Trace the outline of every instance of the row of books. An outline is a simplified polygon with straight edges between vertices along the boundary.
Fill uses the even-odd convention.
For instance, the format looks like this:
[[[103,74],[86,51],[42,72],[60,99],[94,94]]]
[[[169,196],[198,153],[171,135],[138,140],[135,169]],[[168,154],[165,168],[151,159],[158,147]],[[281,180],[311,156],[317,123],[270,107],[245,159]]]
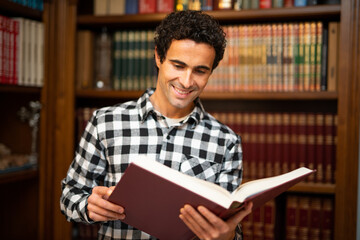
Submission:
[[[301,7],[318,5],[327,4],[339,4],[341,0],[243,0],[239,1],[235,1],[234,5],[234,9],[237,10],[244,9],[263,9],[273,8],[294,7]]]
[[[286,209],[286,239],[291,240],[296,240],[301,239],[305,240],[309,239],[314,240],[329,240],[333,239],[334,219],[334,199],[327,197],[317,197],[290,195],[287,196]]]
[[[337,116],[332,113],[284,113],[228,112],[210,112],[215,118],[227,125],[240,135],[242,139],[244,172],[243,179],[246,181],[279,175],[302,166],[317,170],[317,172],[308,177],[306,181],[312,183],[318,183],[331,184],[335,183],[335,171]],[[87,122],[96,108],[79,108],[77,114],[78,138],[80,138]]]
[[[174,9],[174,0],[94,0],[94,4],[93,11],[95,16],[112,15],[137,14],[154,13],[171,13]]]
[[[173,11],[192,10],[212,11],[213,10],[236,10],[261,9],[291,7],[300,7],[317,5],[322,4],[339,4],[341,0],[94,0],[94,15],[111,15],[134,14],[161,13],[168,13]]]
[[[34,9],[38,10],[43,11],[43,0],[9,0],[9,1],[20,4],[21,5]]]
[[[285,239],[290,240],[296,240],[300,239],[305,240],[331,240],[333,235],[334,214],[333,199],[325,197],[313,196],[287,195],[286,197],[285,216],[285,223],[282,223],[277,219],[276,212],[277,207],[274,199],[268,202],[260,208],[256,209],[241,222],[241,223],[245,240],[274,240],[281,237],[279,233],[276,230],[277,225],[281,225],[285,226]]]
[[[154,52],[154,31],[148,30],[116,31],[112,34],[108,33],[95,34],[88,30],[78,31],[77,58],[77,75],[76,80],[78,89],[97,88],[120,90],[141,90],[155,86],[157,72],[155,67]]]
[[[331,184],[335,183],[335,173],[336,143],[337,115],[331,113],[295,112],[291,113],[283,112],[268,113],[264,112],[210,112],[214,117],[231,128],[242,137],[244,175],[243,176],[245,181],[278,175],[303,166],[317,170],[317,172],[308,177],[306,181],[310,183],[316,183]]]
[[[0,84],[6,84],[28,86],[43,86],[44,56],[44,30],[43,23],[36,21],[23,18],[10,18],[0,15]]]
[[[296,91],[336,91],[338,79],[339,27],[339,22],[331,22],[327,24],[320,22],[303,22],[299,23],[267,24],[237,25],[223,26],[227,36],[228,43],[223,59],[213,73],[207,85],[206,91]],[[104,31],[100,34],[95,34],[87,30],[82,30],[78,32],[77,58],[77,82],[79,88],[88,88],[99,87],[97,81],[102,81],[100,88],[105,88],[119,90],[141,90],[154,85],[156,78],[156,72],[154,60],[154,43],[152,30],[126,30],[111,32]]]
[[[330,22],[328,25],[321,22],[301,22],[299,23],[259,24],[251,25],[243,25],[223,26],[227,36],[228,44],[224,56],[217,69],[215,69],[206,89],[208,91],[336,91],[337,79],[337,67],[339,43],[339,22]],[[328,46],[332,46],[331,50]]]

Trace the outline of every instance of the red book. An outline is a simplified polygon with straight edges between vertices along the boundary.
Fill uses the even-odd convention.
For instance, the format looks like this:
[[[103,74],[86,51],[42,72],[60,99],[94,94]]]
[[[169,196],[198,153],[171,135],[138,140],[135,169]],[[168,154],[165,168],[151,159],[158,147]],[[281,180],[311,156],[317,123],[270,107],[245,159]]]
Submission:
[[[19,44],[19,22],[14,20],[11,21],[12,27],[12,46],[10,50],[12,51],[11,71],[12,72],[10,81],[12,85],[13,84],[17,84],[18,82],[18,63],[19,59],[17,58],[18,54]]]
[[[335,136],[334,129],[335,131],[334,124],[334,115],[331,113],[326,113],[325,116],[324,139],[325,137],[324,152],[324,182],[327,183],[334,183],[334,168],[335,158],[336,156],[334,155],[335,143],[334,134]]]
[[[253,219],[253,239],[256,240],[263,240],[264,238],[264,208],[263,206],[261,207],[256,209],[252,211]]]
[[[316,142],[318,136],[316,135],[317,133],[316,118],[315,113],[307,113],[306,124],[306,149],[307,163],[307,167],[312,168],[318,167],[317,166],[317,162],[323,160],[315,157],[317,148]],[[307,179],[310,182],[315,182],[315,178],[313,175]],[[316,175],[317,175],[321,174],[321,170],[317,169]]]
[[[169,13],[173,11],[174,11],[175,6],[174,3],[175,5],[174,1],[176,0],[157,0],[156,9],[157,12],[160,13]]]
[[[315,197],[311,199],[310,206],[310,226],[311,226],[309,234],[309,239],[314,240],[320,240],[321,218],[321,198],[317,197]]]
[[[139,14],[151,13],[155,13],[156,11],[156,1],[158,0],[139,0],[138,6],[139,8],[138,10]]]
[[[298,225],[299,221],[298,216],[299,216],[298,209],[298,197],[296,196],[288,196],[286,206],[286,239],[291,240],[297,240],[298,230]]]
[[[259,5],[260,9],[269,8],[273,7],[272,6],[272,0],[260,0]]]
[[[284,0],[284,7],[294,7],[294,0]]]
[[[324,182],[324,163],[325,141],[325,124],[324,115],[323,113],[319,113],[317,114],[316,115],[316,139],[315,143],[316,149],[316,166],[312,167],[317,169],[316,180],[317,182],[322,183]]]
[[[282,140],[283,141],[282,146],[282,160],[283,158],[282,165],[282,173],[290,171],[289,170],[290,166],[289,162],[291,158],[290,157],[290,145],[291,147],[290,140],[290,114],[288,113],[283,113],[282,116],[282,124],[281,128]]]
[[[195,207],[201,205],[206,207],[220,217],[225,219],[237,212],[242,208],[243,203],[252,201],[254,210],[256,209],[297,183],[301,181],[307,176],[315,171],[305,168],[301,168],[291,172],[271,178],[252,181],[242,185],[232,193],[221,187],[213,183],[187,175],[153,160],[148,159],[145,155],[139,155],[139,157],[134,159],[127,169],[111,195],[109,201],[124,207],[126,216],[123,222],[146,232],[155,237],[162,239],[175,239],[184,240],[193,238],[193,234],[179,218],[179,214],[180,210],[185,204],[189,204]]]
[[[264,206],[264,240],[274,240],[275,238],[275,234],[274,230],[275,226],[275,213],[276,213],[275,209],[276,203],[275,205],[275,200],[269,200]]]

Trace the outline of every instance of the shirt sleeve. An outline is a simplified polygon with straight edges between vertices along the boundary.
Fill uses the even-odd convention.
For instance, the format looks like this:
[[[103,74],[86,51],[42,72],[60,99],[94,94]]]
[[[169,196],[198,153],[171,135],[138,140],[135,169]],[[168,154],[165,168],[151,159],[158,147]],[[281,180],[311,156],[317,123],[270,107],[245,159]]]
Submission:
[[[222,163],[221,169],[218,180],[220,186],[226,189],[230,192],[234,191],[241,183],[242,179],[242,155],[241,138],[237,134],[235,140],[228,141],[224,156],[224,159]]]
[[[92,223],[94,222],[87,216],[87,200],[91,193],[93,187],[98,186],[104,180],[106,165],[104,154],[104,150],[98,138],[96,112],[95,112],[86,127],[81,139],[78,147],[75,153],[75,157],[72,162],[68,170],[66,178],[62,180],[62,194],[60,200],[60,204],[61,212],[65,215],[67,220],[70,221]]]

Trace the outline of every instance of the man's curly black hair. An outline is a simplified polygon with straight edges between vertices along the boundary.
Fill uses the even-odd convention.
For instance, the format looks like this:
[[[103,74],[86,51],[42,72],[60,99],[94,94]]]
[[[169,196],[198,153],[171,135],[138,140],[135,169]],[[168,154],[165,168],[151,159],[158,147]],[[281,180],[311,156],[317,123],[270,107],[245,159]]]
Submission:
[[[189,39],[199,43],[207,43],[215,49],[215,57],[212,70],[216,68],[223,57],[226,44],[225,34],[218,21],[209,15],[201,11],[187,10],[185,11],[172,12],[164,19],[156,29],[155,36],[155,44],[161,63],[166,58],[166,54],[173,40]]]

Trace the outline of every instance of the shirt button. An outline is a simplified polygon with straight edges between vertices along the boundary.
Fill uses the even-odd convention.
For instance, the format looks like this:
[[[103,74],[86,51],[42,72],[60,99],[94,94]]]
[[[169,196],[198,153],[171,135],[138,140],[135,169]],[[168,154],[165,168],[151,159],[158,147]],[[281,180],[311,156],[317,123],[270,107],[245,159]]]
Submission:
[[[169,140],[170,140],[170,136],[169,134],[166,138]]]

